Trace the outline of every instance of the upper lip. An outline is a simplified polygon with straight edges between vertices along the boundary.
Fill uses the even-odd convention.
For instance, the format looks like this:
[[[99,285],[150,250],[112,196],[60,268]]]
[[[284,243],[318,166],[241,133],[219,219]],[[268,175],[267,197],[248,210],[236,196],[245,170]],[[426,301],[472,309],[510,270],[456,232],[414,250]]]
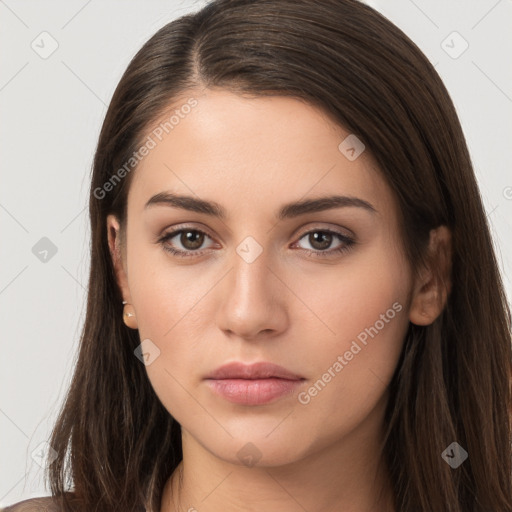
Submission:
[[[260,362],[248,365],[240,362],[231,362],[218,368],[209,374],[206,378],[209,379],[253,379],[280,378],[290,380],[301,380],[303,377],[285,369],[284,367],[268,362]]]

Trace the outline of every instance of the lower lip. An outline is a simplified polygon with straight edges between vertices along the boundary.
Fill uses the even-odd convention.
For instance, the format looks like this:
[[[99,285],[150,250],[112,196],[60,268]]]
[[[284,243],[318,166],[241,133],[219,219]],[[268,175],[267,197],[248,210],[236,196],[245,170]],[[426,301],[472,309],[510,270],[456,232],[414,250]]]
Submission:
[[[299,380],[290,380],[278,378],[267,378],[263,379],[207,379],[208,384],[213,391],[231,402],[246,405],[256,405],[268,403],[278,398],[289,394],[297,388],[301,384],[303,379]]]

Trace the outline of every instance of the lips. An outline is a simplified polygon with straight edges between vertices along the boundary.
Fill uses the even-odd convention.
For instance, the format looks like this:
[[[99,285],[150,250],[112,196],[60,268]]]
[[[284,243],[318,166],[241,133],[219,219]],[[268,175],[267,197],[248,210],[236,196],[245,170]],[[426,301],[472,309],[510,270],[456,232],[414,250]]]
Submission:
[[[208,375],[205,380],[211,390],[216,394],[233,403],[244,405],[263,405],[290,394],[300,386],[305,379],[299,375],[273,363],[263,362],[247,365],[237,362],[233,362],[220,367]]]
[[[291,380],[300,380],[304,378],[288,370],[281,366],[267,362],[260,362],[248,365],[238,362],[232,362],[218,368],[206,377],[208,379],[260,379],[277,378]]]

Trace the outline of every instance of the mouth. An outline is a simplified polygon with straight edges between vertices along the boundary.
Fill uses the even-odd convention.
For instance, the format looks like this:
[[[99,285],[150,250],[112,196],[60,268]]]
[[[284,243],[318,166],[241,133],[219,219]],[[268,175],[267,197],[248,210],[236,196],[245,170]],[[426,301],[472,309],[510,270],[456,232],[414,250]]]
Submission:
[[[302,384],[305,378],[282,367],[273,363],[261,362],[249,365],[237,362],[233,362],[219,368],[208,375],[205,380],[210,389],[216,394],[233,403],[244,405],[260,405],[269,403],[290,394]]]
[[[281,397],[288,395],[296,389],[302,382],[302,380],[289,380],[277,378],[268,378],[266,379],[208,379],[207,382],[212,391],[233,403],[244,405],[260,405],[272,402]]]

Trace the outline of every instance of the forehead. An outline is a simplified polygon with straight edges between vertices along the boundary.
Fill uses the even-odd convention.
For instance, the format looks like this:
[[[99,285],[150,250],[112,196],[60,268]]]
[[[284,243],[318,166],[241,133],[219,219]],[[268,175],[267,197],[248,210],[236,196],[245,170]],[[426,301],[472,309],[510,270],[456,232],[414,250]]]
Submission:
[[[134,172],[128,200],[129,209],[142,211],[148,199],[159,192],[170,191],[213,200],[223,205],[227,211],[256,213],[256,209],[268,209],[284,202],[334,193],[359,197],[377,206],[378,210],[394,208],[391,192],[378,170],[376,163],[368,151],[364,151],[354,160],[349,159],[345,150],[354,136],[332,120],[322,111],[298,99],[280,96],[255,98],[238,95],[225,90],[207,90],[190,91],[172,103],[167,111],[147,129],[144,140],[152,147],[141,160]]]

